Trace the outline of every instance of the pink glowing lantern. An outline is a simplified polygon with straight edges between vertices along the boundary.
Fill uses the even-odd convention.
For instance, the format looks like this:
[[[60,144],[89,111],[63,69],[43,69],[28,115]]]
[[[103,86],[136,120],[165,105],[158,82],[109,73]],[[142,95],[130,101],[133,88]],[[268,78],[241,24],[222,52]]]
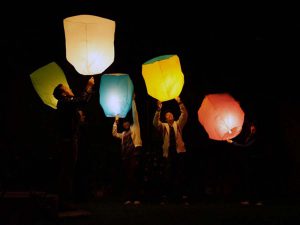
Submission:
[[[216,140],[220,140],[220,141],[234,138],[241,132],[244,121],[244,113],[239,104],[230,94],[226,93],[219,94],[210,94],[205,96],[200,107],[198,111],[198,119],[201,124],[204,128],[208,134],[210,139]]]

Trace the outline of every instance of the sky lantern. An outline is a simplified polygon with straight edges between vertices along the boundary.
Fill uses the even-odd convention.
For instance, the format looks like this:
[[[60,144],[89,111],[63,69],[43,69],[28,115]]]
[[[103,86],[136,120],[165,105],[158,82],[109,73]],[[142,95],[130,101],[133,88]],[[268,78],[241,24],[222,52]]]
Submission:
[[[53,97],[53,92],[56,86],[61,83],[68,87],[69,87],[67,80],[63,71],[55,62],[52,62],[38,69],[32,73],[30,75],[31,81],[33,85],[34,88],[44,103],[49,106],[55,109],[57,108],[57,99]]]
[[[110,74],[103,74],[101,77],[99,90],[100,98],[100,104],[102,107],[107,118],[108,117],[114,117],[118,115],[121,118],[125,118],[128,112],[131,108],[132,99],[133,95],[133,88],[134,90],[133,84],[128,74],[120,73],[114,73]]]
[[[234,138],[241,132],[244,119],[244,113],[239,104],[230,94],[226,93],[219,94],[210,94],[205,96],[200,107],[198,111],[198,117],[199,121],[202,125],[208,134],[210,139],[216,140],[220,140],[220,141]]]
[[[115,22],[109,19],[104,18],[92,15],[78,15],[76,16],[68,17],[63,20],[65,36],[66,52],[66,57],[69,62],[73,65],[77,72],[83,75],[93,75],[102,73],[105,70],[113,63],[114,59],[114,44],[115,26]]]
[[[142,65],[142,74],[145,81],[148,94],[154,98],[160,100],[161,102],[170,100],[180,95],[184,84],[184,76],[182,72],[179,57],[176,55],[163,55],[149,60]]]

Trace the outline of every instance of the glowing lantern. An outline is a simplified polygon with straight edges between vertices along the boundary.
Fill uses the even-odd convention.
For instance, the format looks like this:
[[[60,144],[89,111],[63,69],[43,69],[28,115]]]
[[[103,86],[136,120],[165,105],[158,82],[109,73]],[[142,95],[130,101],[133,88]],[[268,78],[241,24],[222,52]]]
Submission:
[[[184,76],[182,72],[180,63],[178,55],[164,55],[152,59],[146,62],[142,66],[142,74],[145,81],[148,94],[153,97],[161,101],[167,101],[173,99],[178,96],[179,96],[182,90],[184,83]]]
[[[127,117],[126,116],[131,107],[133,92],[133,84],[128,74],[118,73],[112,74],[102,74],[101,78],[99,90],[100,98],[100,104],[102,107],[107,118],[108,117],[115,117],[117,114],[121,118]]]
[[[225,140],[233,138],[237,136],[241,132],[244,119],[244,113],[239,104],[232,96],[226,93],[220,94],[212,94],[205,96],[205,97],[198,111],[198,118],[200,123],[201,123],[208,134],[210,139],[219,140]]]
[[[66,57],[69,62],[73,65],[77,72],[83,75],[93,75],[102,73],[106,69],[113,63],[114,59],[114,44],[115,22],[111,20],[104,18],[96,16],[90,15],[79,15],[70,17],[64,19],[64,26],[66,46]]]
[[[32,73],[30,75],[31,81],[34,87],[34,88],[44,103],[49,106],[55,109],[57,108],[57,99],[53,96],[53,92],[56,86],[61,83],[68,87],[69,87],[67,80],[63,71],[55,62],[52,62],[38,69]]]

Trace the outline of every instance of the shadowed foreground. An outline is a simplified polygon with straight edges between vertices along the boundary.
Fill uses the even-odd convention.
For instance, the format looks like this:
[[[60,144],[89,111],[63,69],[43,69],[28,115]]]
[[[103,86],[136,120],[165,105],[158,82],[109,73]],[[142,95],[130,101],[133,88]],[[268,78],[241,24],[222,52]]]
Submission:
[[[157,203],[144,203],[137,206],[133,205],[125,206],[120,202],[113,200],[107,200],[103,201],[95,200],[85,203],[78,204],[80,208],[90,211],[92,215],[84,216],[80,216],[80,214],[58,214],[55,208],[55,197],[51,201],[51,196],[44,198],[30,197],[6,198],[2,196],[1,201],[1,225],[12,224],[37,225],[41,224],[48,225],[56,224],[73,225],[111,225],[116,224],[121,225],[126,224],[141,224],[145,225],[162,224],[170,224],[174,225],[181,224],[192,224],[203,225],[207,224],[216,225],[220,224],[225,225],[237,224],[238,225],[277,225],[281,224],[283,225],[300,224],[300,206],[298,203],[282,202],[273,203],[267,202],[262,206],[248,205],[250,206],[242,206],[237,203],[219,202],[199,202],[193,203],[188,206],[181,204],[174,204],[160,205]]]

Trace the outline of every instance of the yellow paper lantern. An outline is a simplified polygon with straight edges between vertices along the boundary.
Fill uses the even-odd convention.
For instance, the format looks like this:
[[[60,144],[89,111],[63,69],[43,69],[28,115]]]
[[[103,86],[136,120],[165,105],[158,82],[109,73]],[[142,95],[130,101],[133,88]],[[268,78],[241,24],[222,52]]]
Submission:
[[[57,108],[57,99],[53,96],[53,92],[56,86],[61,83],[68,87],[69,87],[67,80],[63,71],[55,62],[52,62],[38,69],[32,73],[30,75],[31,81],[35,90],[45,104],[55,109]]]
[[[96,16],[90,15],[79,15],[66,18],[63,20],[64,26],[66,46],[66,57],[69,62],[73,65],[77,72],[83,75],[93,75],[102,73],[106,69],[113,63],[114,59],[114,45],[115,23],[114,21],[104,18]]]
[[[239,104],[230,94],[226,93],[222,93],[220,94],[210,94],[206,96],[203,100],[201,105],[198,111],[198,118],[200,123],[201,123],[208,134],[210,139],[217,140],[224,140],[231,139],[237,136],[241,132],[244,119],[244,113]]]
[[[146,62],[142,66],[142,74],[145,81],[148,94],[154,98],[160,100],[161,102],[170,100],[180,95],[184,84],[184,76],[182,72],[179,57],[176,55],[164,55],[152,59]]]

